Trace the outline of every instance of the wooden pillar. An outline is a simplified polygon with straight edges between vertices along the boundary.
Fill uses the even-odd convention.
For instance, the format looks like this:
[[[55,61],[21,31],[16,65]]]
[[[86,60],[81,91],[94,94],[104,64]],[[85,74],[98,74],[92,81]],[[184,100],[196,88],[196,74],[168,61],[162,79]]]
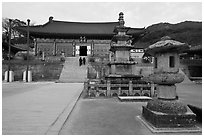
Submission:
[[[53,45],[54,49],[53,47],[54,51],[53,49],[53,55],[56,56],[56,40],[54,39]]]
[[[33,52],[35,52],[35,56],[39,55],[38,54],[38,51],[37,38],[34,40],[34,47],[35,51]]]
[[[91,46],[91,54],[93,57],[94,53],[94,41],[92,39]]]
[[[71,55],[75,56],[76,54],[75,55],[76,49],[76,43],[74,39],[72,43],[73,47],[73,54]]]

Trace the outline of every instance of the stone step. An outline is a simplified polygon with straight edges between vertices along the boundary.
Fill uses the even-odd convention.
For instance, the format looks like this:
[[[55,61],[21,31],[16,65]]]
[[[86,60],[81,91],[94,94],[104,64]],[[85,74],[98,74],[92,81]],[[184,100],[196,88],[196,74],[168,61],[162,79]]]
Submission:
[[[64,80],[58,80],[54,82],[57,83],[84,83],[84,80],[83,79],[79,80],[81,79],[66,79]]]
[[[70,58],[66,58],[63,69],[60,76],[59,80],[55,82],[68,83],[73,83],[80,82],[84,82],[85,79],[87,75],[86,70],[87,72],[87,65],[85,65],[79,66],[78,57],[68,57]]]
[[[150,100],[152,100],[152,98],[151,97],[143,96],[118,96],[118,99],[122,102],[146,102]]]

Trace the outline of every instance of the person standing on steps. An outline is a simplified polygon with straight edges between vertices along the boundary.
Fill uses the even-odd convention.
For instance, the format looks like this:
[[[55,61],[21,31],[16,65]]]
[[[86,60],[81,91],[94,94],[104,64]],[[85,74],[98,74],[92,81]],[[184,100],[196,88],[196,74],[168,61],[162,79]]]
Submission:
[[[87,64],[86,63],[86,60],[84,56],[83,61],[83,65]]]
[[[82,58],[80,56],[79,61],[79,66],[83,65],[82,64]]]

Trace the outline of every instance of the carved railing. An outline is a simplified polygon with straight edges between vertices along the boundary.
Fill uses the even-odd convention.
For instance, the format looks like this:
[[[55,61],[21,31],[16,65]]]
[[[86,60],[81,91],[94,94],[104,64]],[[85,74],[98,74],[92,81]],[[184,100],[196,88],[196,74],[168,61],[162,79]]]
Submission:
[[[84,83],[84,89],[88,97],[98,97],[103,96],[107,97],[120,96],[147,96],[151,97],[155,96],[155,84],[151,83],[143,84],[133,84],[130,80],[128,84],[111,84],[110,81],[107,81],[107,83],[103,84],[87,82]]]

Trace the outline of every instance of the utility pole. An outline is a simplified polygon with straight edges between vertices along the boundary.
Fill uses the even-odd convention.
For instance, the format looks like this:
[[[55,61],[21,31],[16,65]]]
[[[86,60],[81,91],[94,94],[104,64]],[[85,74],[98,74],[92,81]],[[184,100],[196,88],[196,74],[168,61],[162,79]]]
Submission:
[[[27,19],[27,63],[26,76],[26,82],[28,82],[28,78],[29,64],[29,27],[30,21],[31,20]]]
[[[11,65],[10,61],[11,57],[10,58],[11,54],[10,56],[11,52],[11,25],[12,19],[9,19],[9,27],[8,40],[9,52],[8,50],[9,54],[8,52],[9,56],[8,61],[9,59],[8,66],[7,77],[8,75],[7,80],[8,83],[9,81],[9,79],[10,75],[9,77],[10,69],[10,65]]]

